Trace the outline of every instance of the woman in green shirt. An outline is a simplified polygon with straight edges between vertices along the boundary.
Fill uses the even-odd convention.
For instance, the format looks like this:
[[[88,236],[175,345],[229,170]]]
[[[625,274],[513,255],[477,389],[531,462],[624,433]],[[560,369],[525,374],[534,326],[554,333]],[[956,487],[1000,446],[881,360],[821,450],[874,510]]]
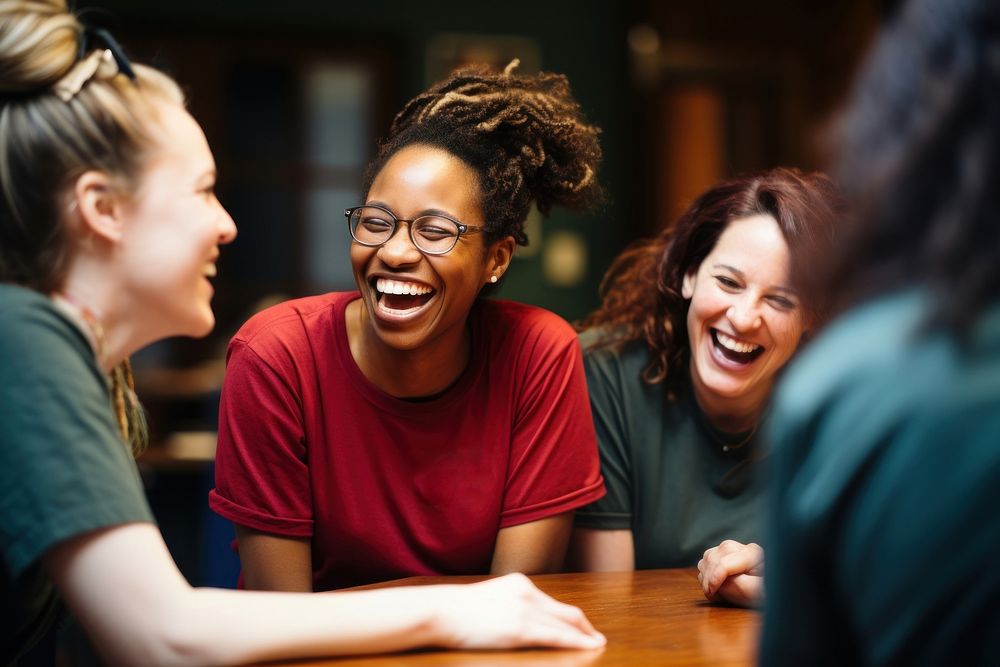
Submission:
[[[125,441],[140,444],[144,434],[125,359],[145,344],[170,335],[205,336],[215,323],[210,303],[219,247],[234,240],[236,227],[213,193],[217,169],[201,129],[185,109],[177,84],[157,70],[128,63],[108,34],[84,29],[62,0],[12,0],[0,6],[0,421],[0,663],[11,663],[55,623],[62,599],[109,662],[116,664],[231,664],[340,653],[386,652],[424,645],[474,648],[538,645],[596,648],[605,642],[579,611],[545,596],[520,574],[474,585],[409,588],[321,595],[243,592],[192,588],[180,574],[156,528]]]
[[[791,272],[819,251],[830,235],[834,198],[831,185],[823,175],[779,169],[718,184],[697,199],[680,219],[654,239],[637,244],[618,257],[603,280],[603,305],[584,321],[585,366],[608,495],[577,513],[572,550],[577,566],[591,571],[693,566],[704,556],[702,582],[706,596],[749,605],[760,600],[764,553],[759,546],[763,513],[756,465],[765,454],[758,438],[775,378],[822,315],[821,303],[803,303],[791,286]]]

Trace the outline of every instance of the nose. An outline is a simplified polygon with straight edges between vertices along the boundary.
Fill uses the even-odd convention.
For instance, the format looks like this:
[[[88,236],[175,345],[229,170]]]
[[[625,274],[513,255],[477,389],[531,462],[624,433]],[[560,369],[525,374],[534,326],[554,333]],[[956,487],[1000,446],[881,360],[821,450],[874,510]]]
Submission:
[[[219,208],[221,213],[218,226],[218,242],[220,245],[230,243],[237,237],[237,228],[233,219],[227,210],[219,202]]]
[[[413,243],[408,233],[408,227],[406,223],[399,223],[392,237],[378,248],[378,256],[387,266],[401,266],[419,262],[423,255]]]
[[[727,317],[733,325],[737,332],[754,330],[760,327],[762,323],[762,319],[758,301],[752,295],[749,295],[736,301],[730,306],[727,312]]]

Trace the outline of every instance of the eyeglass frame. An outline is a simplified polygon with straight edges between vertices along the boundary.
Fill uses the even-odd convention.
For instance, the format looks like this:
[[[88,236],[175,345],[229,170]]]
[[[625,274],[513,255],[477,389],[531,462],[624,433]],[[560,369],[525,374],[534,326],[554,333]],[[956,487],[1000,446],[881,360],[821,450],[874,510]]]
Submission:
[[[436,213],[418,216],[417,218],[409,219],[398,218],[395,213],[383,206],[372,204],[365,204],[345,209],[345,215],[350,235],[353,241],[365,247],[377,248],[383,246],[395,236],[400,223],[407,223],[408,236],[414,247],[424,254],[436,256],[444,255],[452,251],[456,246],[461,236],[468,233],[478,233],[487,231],[485,227],[465,224],[446,214]],[[454,242],[448,249],[439,252],[429,251],[421,247],[413,237],[413,223],[423,218],[443,218],[455,224],[458,228],[458,234],[453,237]],[[373,208],[385,212],[390,218],[393,225],[389,234],[385,240],[375,244],[363,242],[356,237],[351,224],[351,218],[354,212],[364,208]]]

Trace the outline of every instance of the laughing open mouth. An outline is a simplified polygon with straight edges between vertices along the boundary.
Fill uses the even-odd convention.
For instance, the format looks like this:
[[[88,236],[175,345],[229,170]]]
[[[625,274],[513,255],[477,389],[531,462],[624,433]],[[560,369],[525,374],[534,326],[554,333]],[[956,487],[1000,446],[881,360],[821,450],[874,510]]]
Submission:
[[[407,281],[400,281],[383,278],[376,278],[372,280],[379,308],[392,314],[404,314],[420,308],[426,304],[435,294],[435,290],[426,284]]]
[[[713,343],[718,351],[727,359],[734,362],[744,364],[748,364],[752,362],[763,353],[764,347],[758,344],[741,341],[713,328],[711,334]]]

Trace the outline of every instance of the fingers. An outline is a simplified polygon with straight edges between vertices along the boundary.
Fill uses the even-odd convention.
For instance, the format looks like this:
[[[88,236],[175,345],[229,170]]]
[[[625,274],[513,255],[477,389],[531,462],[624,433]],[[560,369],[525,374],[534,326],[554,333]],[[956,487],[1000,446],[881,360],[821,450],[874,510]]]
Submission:
[[[550,646],[568,648],[598,648],[606,645],[606,638],[591,625],[582,611],[574,607],[557,603],[569,609],[553,613],[547,609],[539,609],[540,613],[533,618],[526,631],[519,645],[526,646]]]
[[[763,601],[764,594],[763,577],[747,574],[740,574],[728,578],[718,589],[716,597],[732,604],[747,607],[758,607]]]
[[[533,627],[526,633],[522,641],[518,645],[522,647],[542,646],[546,647],[576,649],[597,649],[606,645],[606,639],[602,634],[588,635],[562,627],[540,624]]]
[[[729,577],[742,574],[762,576],[764,564],[764,550],[756,543],[744,544],[727,539],[718,546],[707,550],[698,564],[698,579],[706,596],[710,599],[714,599],[719,587],[723,585]]]
[[[496,589],[489,597],[492,601],[490,608],[478,610],[488,613],[489,633],[498,632],[500,636],[490,640],[473,640],[473,644],[489,647],[503,645],[508,647],[531,646],[589,649],[603,647],[607,643],[604,635],[597,631],[579,608],[558,601],[538,589],[528,578],[521,574],[512,574],[469,586]],[[501,619],[510,624],[504,629],[505,623]]]
[[[540,607],[547,613],[579,631],[589,635],[596,636],[601,634],[593,626],[582,610],[574,606],[563,603],[536,589]]]

